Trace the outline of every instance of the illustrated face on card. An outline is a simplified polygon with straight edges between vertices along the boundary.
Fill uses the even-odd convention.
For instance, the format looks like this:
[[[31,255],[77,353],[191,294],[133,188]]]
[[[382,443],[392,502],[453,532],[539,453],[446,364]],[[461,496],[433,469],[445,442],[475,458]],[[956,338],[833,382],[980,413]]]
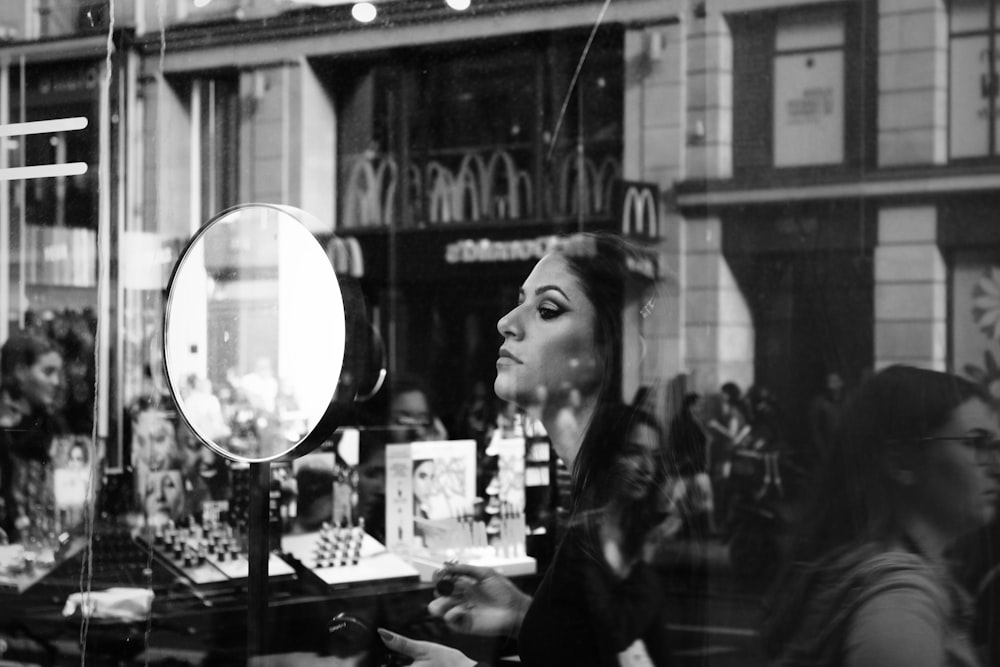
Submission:
[[[184,511],[185,494],[181,470],[163,470],[148,473],[144,493],[144,505],[147,521],[154,525],[165,523],[169,520],[178,520]]]
[[[389,547],[406,549],[422,543],[422,539],[434,521],[459,516],[470,512],[475,499],[476,445],[474,440],[419,442],[386,446],[386,542]]]

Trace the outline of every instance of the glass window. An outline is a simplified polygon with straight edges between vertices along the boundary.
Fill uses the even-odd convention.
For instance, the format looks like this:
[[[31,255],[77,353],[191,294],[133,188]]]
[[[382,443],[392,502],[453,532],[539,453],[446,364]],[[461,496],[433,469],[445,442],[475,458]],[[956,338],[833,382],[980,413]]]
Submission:
[[[951,32],[949,81],[950,91],[949,122],[950,156],[954,159],[994,156],[998,153],[997,139],[999,118],[997,107],[997,97],[999,92],[997,58],[997,4],[988,0],[959,0],[951,4]]]
[[[917,478],[951,462],[956,501],[910,503],[907,474],[882,477],[897,451],[878,459],[881,429],[919,425],[922,409],[897,420],[865,397],[907,393],[858,389],[893,364],[952,369],[1000,397],[1000,208],[1000,162],[957,163],[996,154],[998,0],[657,0],[8,0],[0,7],[0,169],[76,165],[79,169],[0,183],[0,344],[26,330],[56,348],[34,360],[0,348],[0,528],[0,656],[0,665],[301,665],[406,662],[363,655],[378,628],[465,654],[469,664],[763,666],[802,645],[821,653],[860,626],[837,600],[877,577],[885,537],[943,531],[908,562],[989,520],[996,474],[970,466],[999,463],[992,412],[953,448],[921,432]],[[950,56],[950,88],[920,89],[951,109],[951,128],[886,117],[899,107],[877,102],[907,83],[894,75],[933,51],[942,69]],[[975,630],[1000,627],[983,605],[934,622],[928,639],[971,656]],[[499,570],[484,580],[515,604],[488,604],[465,578],[432,583],[433,573],[452,559]],[[332,402],[338,427],[305,455],[252,463],[253,454],[288,450]],[[175,295],[169,351],[163,352],[168,279],[194,238],[203,241]],[[968,564],[970,585],[1000,580],[992,537]],[[945,149],[956,161],[882,165],[893,148]],[[920,519],[859,535],[856,510],[870,487],[873,501],[858,517]],[[83,118],[80,125],[8,137],[8,123]],[[272,225],[293,207],[312,215],[296,237]],[[210,237],[204,225],[243,202],[262,202],[258,215],[240,209]],[[879,636],[891,650],[908,618],[894,613]],[[483,637],[447,622],[486,613]],[[955,593],[944,569],[929,563],[918,571]],[[330,328],[328,306],[343,307],[344,325]],[[802,580],[781,584],[795,563],[805,564]],[[848,440],[842,433],[868,424],[876,432]],[[762,625],[761,610],[781,610],[778,624]],[[843,514],[809,514],[816,490],[821,506]],[[889,45],[905,24],[906,45]],[[917,397],[887,407],[913,410]],[[357,3],[376,16],[360,23]]]
[[[330,75],[338,93],[338,150],[342,224],[347,227],[384,226],[397,219],[402,227],[497,220],[586,219],[609,215],[615,182],[621,177],[623,70],[620,31],[599,32],[580,64],[587,40],[579,35],[525,39],[519,51],[482,47],[415,54],[410,68],[372,64],[365,74]]]
[[[781,15],[778,19],[775,38],[774,75],[774,166],[787,167],[843,163],[844,158],[845,130],[844,96],[845,92],[844,47],[844,17],[842,12],[825,11],[816,13]]]
[[[201,145],[202,164],[201,175],[202,218],[206,220],[237,202],[239,145],[238,129],[239,125],[239,82],[234,76],[199,79],[194,82],[193,112],[197,112]]]

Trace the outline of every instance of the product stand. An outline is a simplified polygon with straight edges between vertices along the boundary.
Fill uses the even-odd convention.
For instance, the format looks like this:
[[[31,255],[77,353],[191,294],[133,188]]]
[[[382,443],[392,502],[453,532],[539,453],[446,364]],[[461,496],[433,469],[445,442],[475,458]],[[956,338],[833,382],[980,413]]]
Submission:
[[[270,464],[266,462],[250,463],[250,475],[251,479],[248,536],[248,567],[247,649],[248,659],[265,653],[267,646],[268,578],[269,546],[269,508]]]

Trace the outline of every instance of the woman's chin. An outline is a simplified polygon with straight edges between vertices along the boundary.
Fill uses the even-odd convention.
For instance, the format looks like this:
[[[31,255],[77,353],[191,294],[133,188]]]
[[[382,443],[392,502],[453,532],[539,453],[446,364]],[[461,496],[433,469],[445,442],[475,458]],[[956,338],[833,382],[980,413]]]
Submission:
[[[527,409],[536,402],[533,397],[529,392],[525,392],[522,387],[517,386],[510,378],[498,377],[494,385],[494,389],[497,397],[504,401],[511,403],[522,409]]]
[[[494,391],[497,397],[505,401],[512,402],[514,399],[514,393],[513,388],[509,379],[500,374],[499,373],[494,383]]]

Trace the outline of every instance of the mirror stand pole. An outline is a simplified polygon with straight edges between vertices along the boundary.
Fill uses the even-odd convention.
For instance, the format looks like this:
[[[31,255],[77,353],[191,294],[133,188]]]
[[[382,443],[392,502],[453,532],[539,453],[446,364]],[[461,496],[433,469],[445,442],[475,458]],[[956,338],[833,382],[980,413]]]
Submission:
[[[269,511],[270,467],[268,462],[250,464],[250,485],[248,543],[248,595],[247,644],[248,658],[263,655],[266,648],[266,638],[268,599]]]

